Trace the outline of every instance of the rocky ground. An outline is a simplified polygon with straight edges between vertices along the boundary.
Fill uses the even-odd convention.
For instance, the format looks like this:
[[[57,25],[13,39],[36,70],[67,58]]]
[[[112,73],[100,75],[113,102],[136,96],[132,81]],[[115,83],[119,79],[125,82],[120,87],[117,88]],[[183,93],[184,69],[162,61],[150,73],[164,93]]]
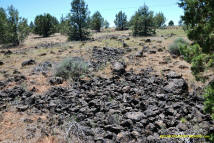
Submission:
[[[214,132],[214,121],[211,120],[210,116],[203,111],[203,98],[199,95],[202,83],[196,82],[191,74],[190,65],[178,57],[171,57],[165,47],[179,34],[161,33],[166,35],[139,39],[131,37],[126,33],[108,34],[104,33],[103,35],[95,34],[94,40],[88,41],[84,43],[68,43],[61,38],[52,41],[53,37],[39,42],[34,39],[35,45],[32,44],[30,48],[26,48],[28,44],[18,49],[2,50],[0,57],[0,64],[2,77],[0,83],[0,142],[5,143],[11,142],[54,143],[74,142],[119,143],[154,143],[175,143],[186,142],[190,143],[209,142],[205,139],[185,138],[160,138],[160,135],[208,135]],[[54,70],[59,61],[68,56],[76,57],[77,56],[82,58],[89,63],[90,69],[90,73],[80,80],[71,82],[65,81],[58,77],[54,77]]]

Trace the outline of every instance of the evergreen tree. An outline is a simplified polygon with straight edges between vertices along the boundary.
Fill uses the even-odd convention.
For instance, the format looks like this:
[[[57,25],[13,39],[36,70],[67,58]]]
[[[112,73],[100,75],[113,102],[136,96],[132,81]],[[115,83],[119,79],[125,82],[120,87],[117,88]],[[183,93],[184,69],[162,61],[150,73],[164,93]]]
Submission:
[[[165,25],[166,19],[163,13],[161,12],[160,12],[156,14],[154,18],[156,26],[156,28],[160,28],[163,27],[164,23]]]
[[[87,29],[88,25],[87,21],[88,15],[88,6],[86,5],[84,0],[73,0],[71,3],[71,8],[72,6],[71,13],[71,14],[69,26],[69,40],[84,40],[88,39],[89,33],[86,29]]]
[[[106,20],[104,20],[102,28],[103,26],[105,29],[109,28],[109,22]]]
[[[100,11],[99,13],[98,11],[94,13],[91,19],[91,29],[93,30],[97,30],[95,31],[100,32],[101,27],[103,24],[104,19],[102,17],[100,13]]]
[[[0,44],[5,43],[6,43],[8,39],[7,40],[7,36],[8,32],[7,33],[8,28],[8,24],[7,15],[4,9],[2,8],[0,8]]]
[[[139,9],[132,18],[130,22],[132,26],[132,30],[133,36],[147,36],[155,33],[155,25],[154,20],[153,11],[150,11],[148,7],[148,6],[145,5]]]
[[[23,18],[19,17],[18,9],[17,11],[13,6],[9,6],[8,9],[8,13],[2,8],[0,8],[0,43],[11,43],[15,46],[20,44],[29,34],[29,28],[27,22],[27,20]]]
[[[115,17],[117,18],[114,20],[115,26],[116,24],[116,29],[119,30],[123,30],[127,29],[127,18],[126,14],[121,11],[117,14],[116,15]]]
[[[59,26],[59,32],[63,35],[68,35],[69,31],[68,33],[69,29],[69,25],[70,21],[69,23],[70,15],[67,15],[67,17],[63,17],[62,15]]]
[[[187,0],[180,0],[179,6],[184,9],[184,16],[182,16],[182,20],[183,20],[188,32],[188,38],[193,41],[196,42],[202,47],[203,51],[204,52],[208,53],[212,50],[214,50],[214,46],[213,48],[214,42],[214,35],[213,37],[214,29],[214,1],[212,0]]]
[[[174,26],[174,23],[171,19],[168,24],[168,26]]]
[[[34,31],[35,33],[40,35],[44,37],[48,37],[53,34],[57,32],[57,28],[59,23],[57,19],[49,14],[43,14],[45,15],[40,15],[35,18],[35,27]]]

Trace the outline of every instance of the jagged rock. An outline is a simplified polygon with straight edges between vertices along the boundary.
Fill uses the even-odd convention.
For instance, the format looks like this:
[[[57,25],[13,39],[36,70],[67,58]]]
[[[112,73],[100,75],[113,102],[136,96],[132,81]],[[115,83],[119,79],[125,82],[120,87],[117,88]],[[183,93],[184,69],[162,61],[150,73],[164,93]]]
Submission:
[[[189,92],[188,91],[188,86],[185,80],[183,79],[171,79],[168,83],[164,88],[165,91],[169,93],[177,94],[181,94]]]
[[[143,50],[141,50],[136,53],[136,57],[142,57],[143,55]]]
[[[125,73],[126,71],[126,65],[123,63],[119,62],[115,62],[112,67],[112,72],[115,74],[120,75]]]
[[[136,121],[139,121],[144,117],[146,116],[141,112],[128,112],[127,114],[126,112],[126,117],[129,119]]]
[[[55,85],[62,84],[64,80],[62,79],[64,78],[58,77],[54,77],[50,78],[49,82],[51,85]]]
[[[171,71],[165,76],[169,79],[181,78],[183,76],[181,75],[180,75],[174,72],[175,71]]]
[[[19,112],[23,112],[27,110],[29,108],[28,105],[21,105],[17,107],[16,107]]]
[[[151,43],[151,39],[146,39],[145,42],[147,43]]]
[[[22,62],[22,67],[30,65],[36,64],[35,60],[29,59],[31,60],[29,60]]]
[[[129,143],[134,140],[133,139],[133,138],[131,133],[129,132],[122,132],[118,134],[117,133],[116,141],[118,142],[125,143]]]

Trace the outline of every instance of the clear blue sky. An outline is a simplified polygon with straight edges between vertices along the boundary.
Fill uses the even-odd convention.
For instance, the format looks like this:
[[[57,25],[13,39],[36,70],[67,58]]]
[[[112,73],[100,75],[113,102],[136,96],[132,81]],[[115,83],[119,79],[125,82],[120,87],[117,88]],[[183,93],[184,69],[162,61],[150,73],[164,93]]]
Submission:
[[[124,11],[127,15],[129,20],[136,10],[137,11],[139,7],[144,5],[144,3],[149,6],[150,10],[154,11],[155,13],[159,12],[163,12],[167,19],[167,23],[171,20],[172,20],[177,24],[179,20],[181,15],[183,15],[183,10],[177,6],[177,4],[178,0],[85,0],[88,5],[91,15],[96,11],[98,10],[107,21],[109,21],[110,25],[110,26],[114,26],[114,24],[115,14],[119,12],[120,10]],[[28,21],[33,21],[36,16],[37,15],[45,13],[49,13],[55,16],[59,19],[63,13],[64,17],[66,15],[70,12],[71,7],[70,2],[71,4],[71,0],[0,0],[0,7],[6,8],[10,5],[13,5],[19,12],[21,14],[19,15],[28,19]]]

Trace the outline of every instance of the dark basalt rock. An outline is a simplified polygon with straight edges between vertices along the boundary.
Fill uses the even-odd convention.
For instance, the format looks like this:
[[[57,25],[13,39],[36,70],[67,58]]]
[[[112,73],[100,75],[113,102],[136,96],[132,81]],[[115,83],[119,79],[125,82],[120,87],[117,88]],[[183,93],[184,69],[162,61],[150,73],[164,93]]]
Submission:
[[[30,60],[25,61],[22,63],[22,67],[30,65],[36,64],[35,60],[30,59]]]
[[[62,79],[64,78],[58,77],[54,77],[50,78],[49,82],[51,85],[55,85],[62,84],[64,80]]]
[[[52,128],[58,127],[67,122],[66,118],[70,118],[74,117],[76,122],[73,127],[77,127],[72,132],[85,134],[86,141],[97,142],[170,142],[166,139],[160,139],[159,136],[162,135],[177,134],[181,132],[185,134],[202,134],[211,132],[214,127],[213,122],[209,115],[205,114],[203,110],[203,99],[193,93],[189,94],[184,80],[179,76],[172,74],[166,75],[167,79],[162,79],[157,76],[150,74],[152,69],[141,70],[140,74],[135,74],[132,72],[127,72],[119,78],[114,77],[107,79],[99,77],[95,77],[88,80],[81,80],[77,81],[67,88],[59,87],[53,87],[46,93],[42,95],[35,95],[31,92],[26,91],[22,88],[18,87],[1,91],[0,92],[0,105],[4,105],[4,101],[13,103],[19,99],[18,105],[14,104],[20,112],[28,110],[28,112],[32,110],[38,113],[46,112],[50,112],[50,118],[46,124]],[[52,124],[54,116],[60,117],[55,124]],[[170,141],[177,143],[182,141],[179,139],[170,139]],[[181,118],[187,119],[187,123],[181,123]],[[198,126],[200,130],[195,130],[194,125]],[[199,142],[199,139],[191,139],[195,142]]]

